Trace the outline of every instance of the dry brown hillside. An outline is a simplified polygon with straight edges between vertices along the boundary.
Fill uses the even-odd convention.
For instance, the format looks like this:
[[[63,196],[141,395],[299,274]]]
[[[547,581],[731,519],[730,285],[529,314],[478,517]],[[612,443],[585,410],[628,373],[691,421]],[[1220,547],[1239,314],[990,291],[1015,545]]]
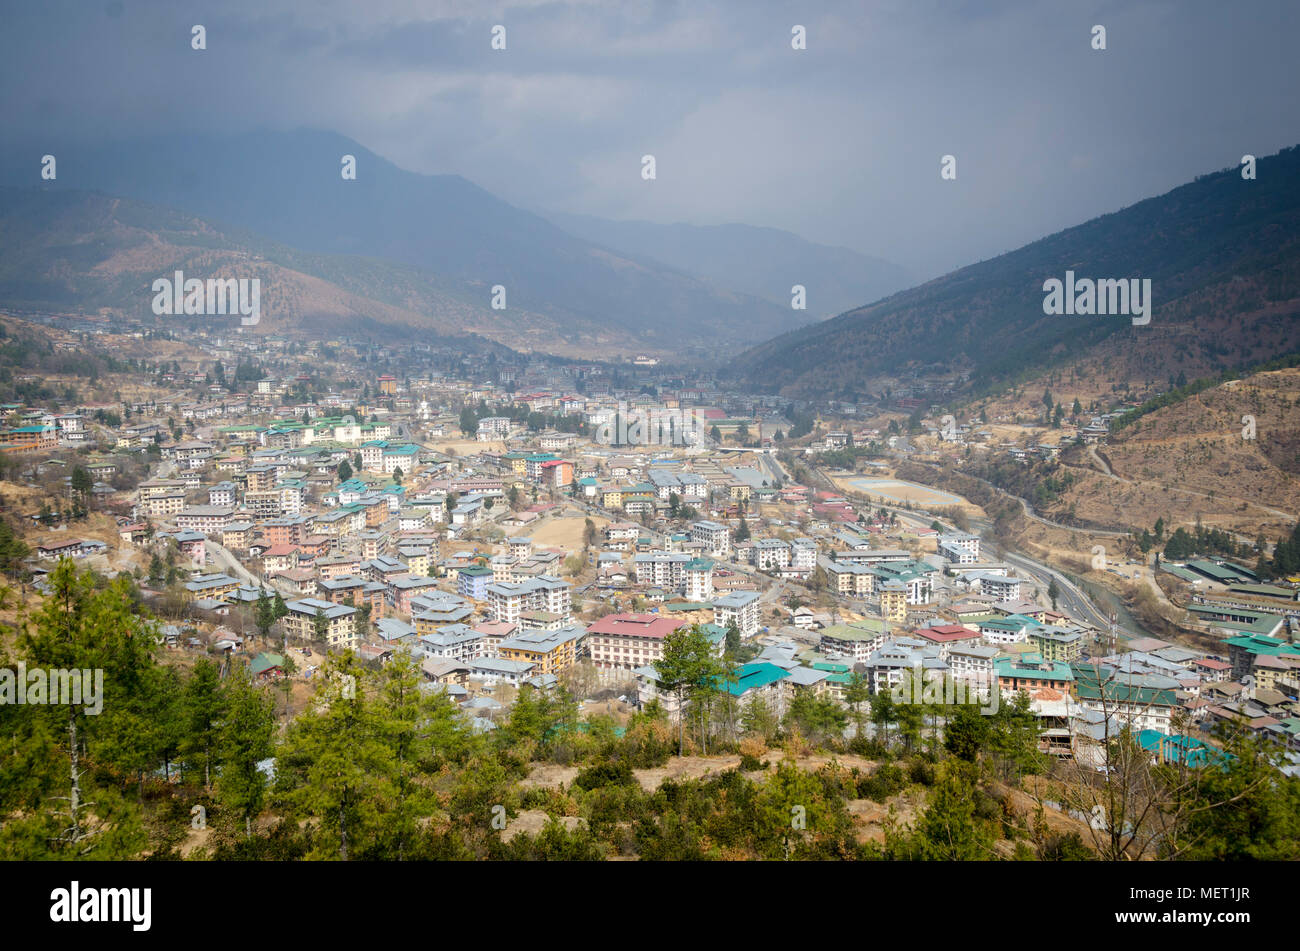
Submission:
[[[1173,524],[1192,524],[1199,515],[1207,526],[1231,529],[1253,538],[1262,530],[1273,537],[1296,522],[1300,503],[1300,370],[1290,369],[1257,374],[1217,386],[1145,416],[1113,434],[1106,446],[1079,454],[1074,465],[1080,479],[1061,503],[1082,518],[1098,523],[1151,526],[1158,516]],[[1244,438],[1242,416],[1255,417],[1255,439]]]

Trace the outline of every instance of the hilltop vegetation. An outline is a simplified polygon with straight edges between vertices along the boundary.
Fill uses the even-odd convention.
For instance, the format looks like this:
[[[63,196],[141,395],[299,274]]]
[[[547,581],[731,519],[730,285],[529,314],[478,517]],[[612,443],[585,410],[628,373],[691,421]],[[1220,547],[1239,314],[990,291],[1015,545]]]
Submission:
[[[1256,741],[1229,737],[1230,769],[1187,772],[1126,752],[1123,786],[1116,768],[1099,791],[1052,767],[1037,750],[1036,723],[1023,698],[983,717],[972,706],[897,703],[887,694],[871,696],[854,685],[849,710],[810,698],[797,702],[784,722],[753,706],[736,719],[735,740],[711,740],[740,751],[739,764],[710,775],[646,782],[672,755],[688,734],[653,707],[635,716],[621,736],[602,716],[581,717],[567,693],[523,691],[498,730],[476,731],[445,695],[421,690],[419,666],[404,653],[381,667],[362,665],[351,652],[326,660],[307,708],[287,722],[277,714],[279,686],[254,681],[238,657],[180,667],[160,655],[153,626],[128,576],[111,581],[78,571],[66,560],[50,574],[51,594],[30,617],[19,617],[16,656],[31,669],[101,669],[104,673],[100,710],[69,704],[0,704],[0,856],[12,859],[94,858],[339,859],[853,859],[1296,858],[1300,779],[1277,777]],[[1084,815],[1103,794],[1117,818],[1112,834],[1092,835],[1089,826],[1041,803],[1045,791]],[[863,734],[848,745],[874,758],[867,768],[840,766],[845,720],[876,725],[876,739]],[[551,763],[577,769],[568,782],[533,781],[533,773]],[[800,765],[809,744],[831,754],[811,769]],[[779,760],[769,752],[774,742],[786,748]],[[874,834],[860,820],[877,815]]]

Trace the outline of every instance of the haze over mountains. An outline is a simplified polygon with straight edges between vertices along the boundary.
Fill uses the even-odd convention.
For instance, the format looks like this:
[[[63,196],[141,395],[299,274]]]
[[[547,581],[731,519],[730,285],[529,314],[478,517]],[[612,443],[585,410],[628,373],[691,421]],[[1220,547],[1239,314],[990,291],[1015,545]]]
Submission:
[[[552,337],[528,343],[557,352],[641,345],[658,351],[756,342],[813,319],[811,312],[791,310],[788,291],[782,301],[765,300],[731,287],[699,267],[696,273],[576,237],[541,217],[505,203],[458,175],[427,176],[403,171],[345,137],[325,132],[303,131],[201,139],[138,140],[85,147],[68,144],[42,147],[58,157],[58,179],[41,185],[42,190],[96,190],[181,210],[228,234],[233,228],[309,254],[361,256],[415,269],[472,307],[477,299],[486,309],[493,285],[505,286],[507,309],[498,319],[520,311],[530,315],[528,326],[545,328]],[[817,247],[788,235],[775,239],[802,250],[802,267],[809,273],[847,272],[843,250]],[[10,147],[0,158],[0,183],[30,187],[37,179],[32,150]],[[342,180],[340,160],[345,154],[357,157],[357,180]],[[456,314],[436,310],[428,315],[432,324],[443,327]]]
[[[873,377],[896,375],[909,368],[970,373],[967,391],[976,395],[1095,354],[1106,355],[1112,380],[1127,379],[1126,373],[1158,377],[1181,361],[1201,372],[1245,366],[1300,348],[1300,161],[1300,146],[1258,160],[1256,180],[1244,180],[1238,167],[1198,177],[1195,182],[1045,238],[1013,252],[968,267],[819,324],[762,343],[733,361],[731,374],[757,389],[807,397],[862,398]],[[1048,316],[1043,310],[1045,279],[1064,279],[1067,269],[1089,279],[1151,278],[1155,308],[1148,326],[1135,326],[1124,316]]]
[[[850,249],[816,244],[782,230],[738,224],[699,226],[682,223],[667,225],[641,221],[614,221],[593,217],[551,212],[545,216],[566,231],[592,242],[661,262],[694,275],[786,307],[790,306],[792,285],[800,284],[807,290],[807,312],[817,318],[830,317],[913,285],[913,279],[904,268],[885,260],[864,255]]]
[[[908,290],[904,271],[886,262],[765,228],[619,222],[555,213],[548,219],[503,202],[459,176],[425,176],[403,171],[342,136],[316,131],[195,140],[132,141],[88,149],[58,145],[58,180],[39,184],[31,150],[11,147],[0,154],[0,182],[23,186],[0,191],[0,307],[147,311],[152,280],[180,267],[190,276],[262,276],[265,312],[276,316],[260,333],[282,329],[478,335],[516,349],[605,358],[642,349],[672,358],[708,359],[719,351],[754,345],[730,364],[729,374],[755,389],[808,397],[861,399],[876,379],[912,369],[969,374],[968,393],[987,392],[1072,362],[1103,359],[1118,380],[1179,364],[1191,375],[1244,366],[1300,346],[1300,148],[1259,159],[1257,179],[1244,181],[1235,167]],[[1042,285],[1071,269],[1080,278],[1151,278],[1155,308],[1150,325],[1134,327],[1125,316],[1045,316]],[[808,311],[790,309],[790,287],[807,286]],[[339,157],[356,155],[358,180],[341,180]],[[495,284],[506,287],[507,309],[488,306]],[[854,308],[830,320],[808,323],[849,303]]]

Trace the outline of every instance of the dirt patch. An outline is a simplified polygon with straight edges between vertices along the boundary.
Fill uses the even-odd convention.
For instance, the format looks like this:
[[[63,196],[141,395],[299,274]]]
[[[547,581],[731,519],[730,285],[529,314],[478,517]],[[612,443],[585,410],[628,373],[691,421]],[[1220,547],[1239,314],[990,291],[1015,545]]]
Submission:
[[[662,767],[634,770],[634,775],[644,790],[652,793],[666,780],[680,781],[698,779],[740,768],[741,757],[737,753],[717,756],[699,756],[673,757]],[[525,788],[571,786],[582,767],[542,764],[535,766],[521,784]],[[864,772],[870,772],[877,765],[875,761],[852,755],[817,755],[801,755],[794,761],[800,769],[815,771],[833,760],[845,769],[857,768]],[[775,763],[786,758],[782,750],[770,750],[760,758],[769,765],[767,770],[746,773],[750,778],[758,780],[769,774]]]
[[[520,787],[529,788],[571,786],[574,780],[580,771],[580,767],[572,766],[563,766],[555,764],[541,764],[534,767],[530,773],[520,783]]]
[[[561,548],[571,552],[582,550],[586,519],[590,517],[584,515],[573,517],[551,517],[534,526],[524,526],[512,530],[512,534],[531,538],[534,548],[552,547]],[[597,529],[601,530],[609,524],[609,520],[598,516],[590,516]]]
[[[880,802],[869,799],[856,799],[848,801],[847,809],[855,824],[855,833],[858,841],[883,844],[885,839],[885,828],[892,809],[893,820],[900,829],[911,825],[924,810],[926,802],[926,792],[919,788],[911,788]]]
[[[548,822],[550,818],[544,810],[524,810],[507,824],[503,837],[505,841],[509,841],[521,834],[535,836],[541,832]],[[587,820],[581,817],[563,816],[556,816],[557,820],[570,832],[587,827]]]

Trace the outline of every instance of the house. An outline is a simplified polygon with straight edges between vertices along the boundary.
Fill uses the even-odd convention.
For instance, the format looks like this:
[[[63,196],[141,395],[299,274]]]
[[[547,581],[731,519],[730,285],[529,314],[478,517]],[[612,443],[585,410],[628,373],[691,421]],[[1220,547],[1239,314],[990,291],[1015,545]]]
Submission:
[[[271,681],[278,680],[284,675],[283,668],[284,661],[282,656],[278,654],[265,652],[260,652],[250,661],[249,668],[250,674],[256,681]]]

